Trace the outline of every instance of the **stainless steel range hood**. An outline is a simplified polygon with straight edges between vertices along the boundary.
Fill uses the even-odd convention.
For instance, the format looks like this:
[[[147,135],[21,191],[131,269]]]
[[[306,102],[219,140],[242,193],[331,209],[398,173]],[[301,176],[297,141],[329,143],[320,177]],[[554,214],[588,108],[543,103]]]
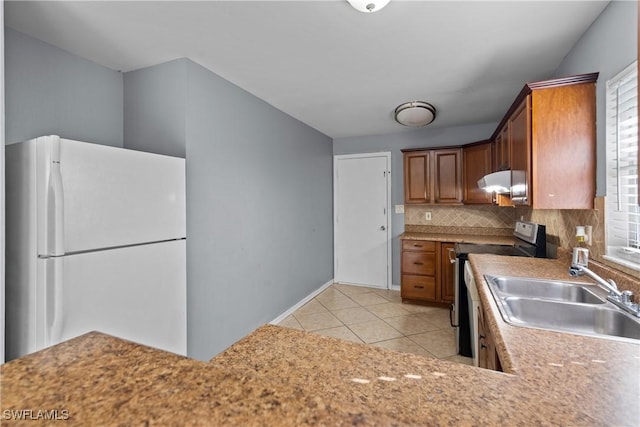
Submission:
[[[486,175],[478,181],[479,188],[483,189],[488,192],[495,192],[499,194],[504,194],[510,192],[511,182],[511,171],[509,170],[495,172],[487,175]]]

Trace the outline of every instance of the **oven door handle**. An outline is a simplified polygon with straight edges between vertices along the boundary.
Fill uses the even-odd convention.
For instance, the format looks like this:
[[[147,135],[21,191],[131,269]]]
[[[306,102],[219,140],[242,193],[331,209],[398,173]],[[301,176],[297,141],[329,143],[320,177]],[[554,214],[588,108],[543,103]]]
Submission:
[[[459,327],[459,325],[454,324],[453,315],[455,307],[454,304],[451,304],[450,307],[450,311],[449,315],[450,319],[450,323],[451,327]]]

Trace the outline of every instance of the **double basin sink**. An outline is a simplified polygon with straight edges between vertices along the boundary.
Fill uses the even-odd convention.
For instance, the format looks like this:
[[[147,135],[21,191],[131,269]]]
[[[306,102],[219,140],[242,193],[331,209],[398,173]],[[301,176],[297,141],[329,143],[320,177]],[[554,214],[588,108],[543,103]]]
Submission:
[[[515,277],[493,276],[485,275],[486,281],[504,320],[512,325],[585,335],[640,343],[640,319],[618,308],[606,300],[607,292],[591,284]]]

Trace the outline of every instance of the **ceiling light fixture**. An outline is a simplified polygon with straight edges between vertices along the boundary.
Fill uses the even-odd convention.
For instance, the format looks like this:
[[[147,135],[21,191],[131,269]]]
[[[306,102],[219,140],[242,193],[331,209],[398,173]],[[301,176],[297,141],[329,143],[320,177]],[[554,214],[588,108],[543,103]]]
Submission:
[[[351,5],[352,7],[361,12],[369,13],[378,11],[385,7],[389,2],[391,0],[347,0]]]
[[[394,116],[397,122],[405,126],[419,127],[428,125],[433,122],[436,116],[436,110],[434,106],[426,102],[420,101],[411,101],[399,105],[395,110]]]

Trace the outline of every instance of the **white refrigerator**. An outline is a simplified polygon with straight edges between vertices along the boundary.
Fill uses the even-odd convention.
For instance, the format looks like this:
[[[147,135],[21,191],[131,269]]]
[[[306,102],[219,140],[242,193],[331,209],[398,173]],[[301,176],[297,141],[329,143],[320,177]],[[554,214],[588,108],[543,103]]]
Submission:
[[[185,159],[46,136],[6,146],[6,359],[10,360],[94,330],[180,354],[186,355],[186,222]]]

